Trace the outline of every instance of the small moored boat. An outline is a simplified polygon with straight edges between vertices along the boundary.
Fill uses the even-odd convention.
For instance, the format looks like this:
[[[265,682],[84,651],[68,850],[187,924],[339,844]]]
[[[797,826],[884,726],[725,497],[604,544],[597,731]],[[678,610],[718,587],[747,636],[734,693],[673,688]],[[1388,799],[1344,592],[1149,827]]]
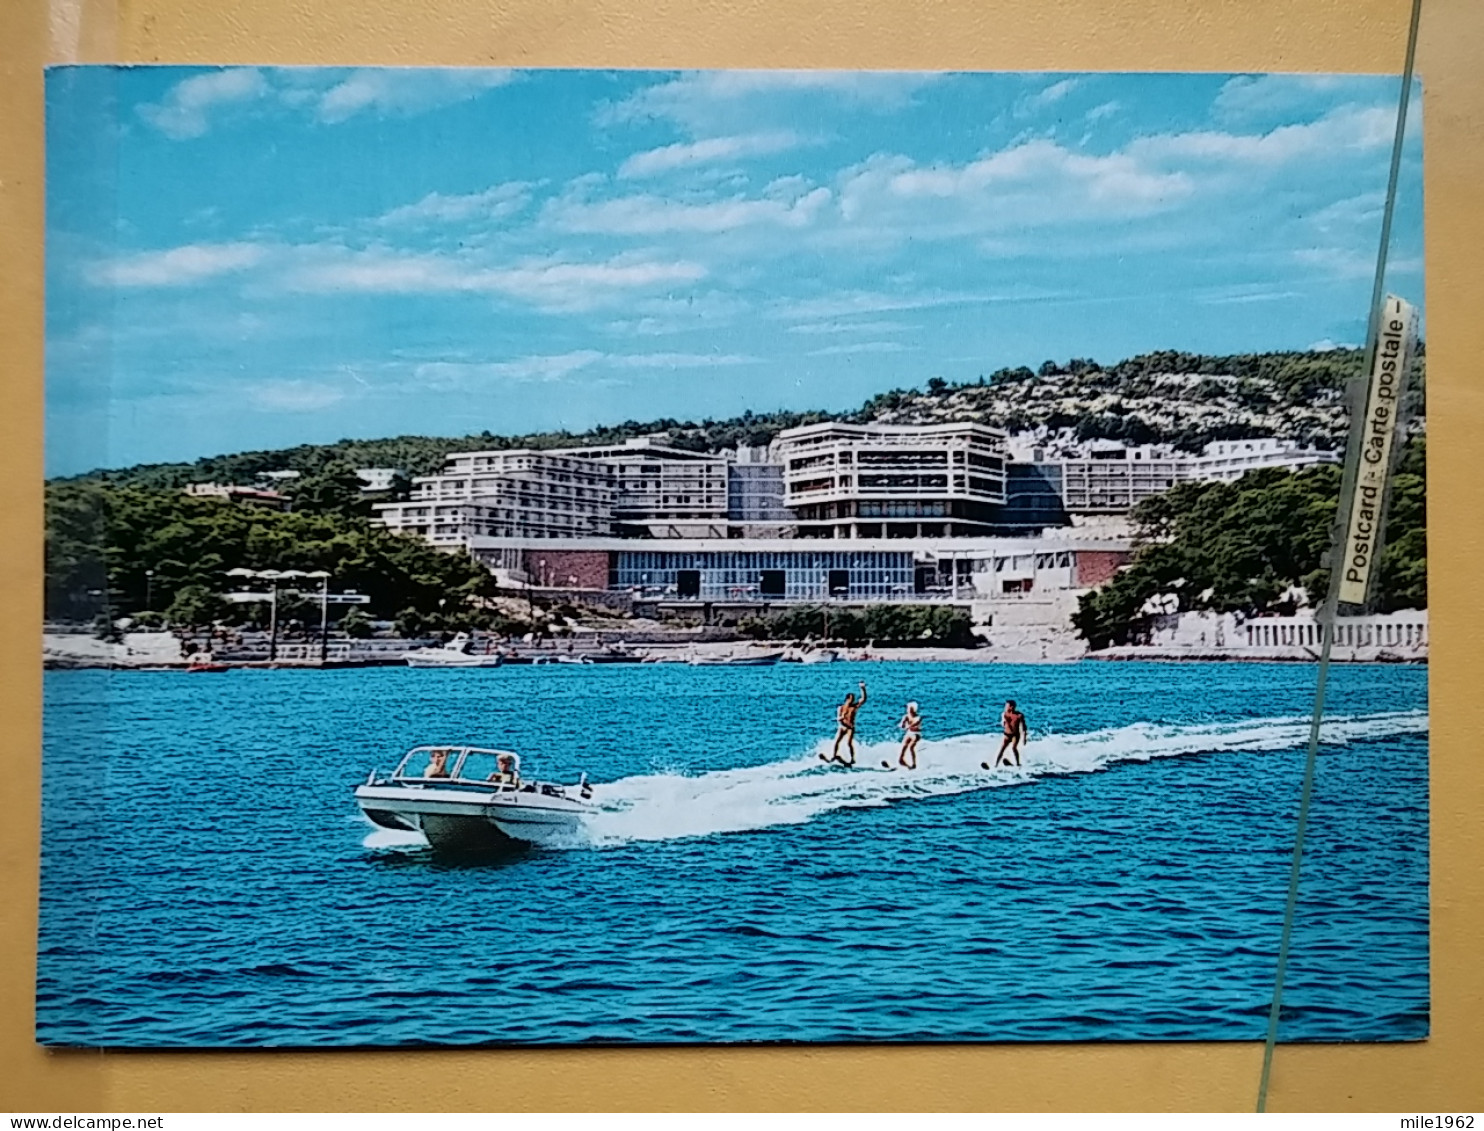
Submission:
[[[406,754],[391,774],[384,777],[375,771],[354,793],[357,804],[366,817],[376,825],[393,830],[421,832],[435,851],[452,853],[488,851],[521,846],[560,843],[580,831],[584,818],[595,810],[585,775],[576,785],[566,786],[521,778],[519,756],[512,752],[458,745],[452,746],[417,746]]]
[[[783,660],[784,652],[776,652],[756,655],[697,655],[690,658],[689,663],[698,666],[772,666]]]
[[[482,653],[472,651],[470,637],[465,633],[458,633],[450,640],[441,646],[411,650],[403,656],[408,667],[441,668],[486,668],[499,666],[503,660],[500,654],[493,651]]]
[[[831,649],[820,649],[816,648],[803,650],[798,657],[798,662],[805,664],[814,664],[836,662],[839,658],[838,653]]]

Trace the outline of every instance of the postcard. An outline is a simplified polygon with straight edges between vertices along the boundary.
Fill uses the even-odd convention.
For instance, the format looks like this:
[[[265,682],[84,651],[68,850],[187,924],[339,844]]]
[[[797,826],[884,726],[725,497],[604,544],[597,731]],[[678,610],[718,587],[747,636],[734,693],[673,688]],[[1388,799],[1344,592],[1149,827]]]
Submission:
[[[1346,456],[1397,116],[1396,76],[70,67],[48,72],[46,636],[42,881],[35,1035],[45,1045],[158,1048],[1261,1039],[1271,1004]],[[1429,1027],[1425,326],[1386,338],[1391,401],[1367,401],[1386,454],[1352,511],[1364,562],[1333,625],[1333,661],[1279,1037],[1286,1041],[1416,1041]],[[1413,121],[1402,154],[1386,289],[1422,310],[1421,144]]]

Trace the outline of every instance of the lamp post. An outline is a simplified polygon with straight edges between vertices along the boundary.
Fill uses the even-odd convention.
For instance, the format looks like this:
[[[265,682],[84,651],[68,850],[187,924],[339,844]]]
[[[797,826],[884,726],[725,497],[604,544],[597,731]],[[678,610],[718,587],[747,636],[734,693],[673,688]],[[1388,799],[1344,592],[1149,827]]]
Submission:
[[[328,583],[331,575],[328,571],[319,570],[311,572],[306,576],[320,580],[320,598],[321,612],[319,662],[323,666],[327,660],[328,640]]]
[[[146,583],[146,592],[145,611],[152,611],[152,581],[154,574],[154,569],[146,569],[144,572]]]
[[[282,572],[275,570],[264,570],[257,573],[257,577],[270,581],[271,588],[270,607],[270,636],[269,659],[270,664],[276,662],[278,631],[278,583],[282,576]]]

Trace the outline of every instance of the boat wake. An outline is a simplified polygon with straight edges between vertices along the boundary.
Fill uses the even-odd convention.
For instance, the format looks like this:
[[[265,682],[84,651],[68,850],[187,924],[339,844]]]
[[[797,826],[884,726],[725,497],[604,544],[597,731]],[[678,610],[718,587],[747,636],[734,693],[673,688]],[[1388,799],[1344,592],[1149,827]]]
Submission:
[[[883,770],[882,761],[895,766],[899,745],[896,741],[859,744],[855,771],[825,765],[818,756],[832,745],[824,740],[806,754],[778,762],[688,776],[672,773],[633,776],[595,787],[594,799],[602,810],[585,821],[589,844],[598,847],[739,832],[805,822],[833,810],[883,806],[907,800],[1023,784],[1041,777],[1097,771],[1114,764],[1201,753],[1290,750],[1307,744],[1310,722],[1307,716],[1248,720],[1236,723],[1177,725],[1138,724],[1078,734],[1032,735],[1019,768],[984,770],[982,764],[995,762],[1000,734],[966,734],[922,743],[917,771]],[[1324,745],[1428,733],[1426,710],[1327,719],[1321,732]]]
[[[803,823],[834,810],[885,806],[907,800],[1027,784],[1041,777],[1094,772],[1116,764],[1206,753],[1294,750],[1307,744],[1310,721],[1307,716],[1245,720],[1233,723],[1170,725],[1143,723],[1076,734],[1033,735],[1022,756],[1022,766],[989,770],[999,749],[999,733],[959,735],[922,743],[917,771],[886,770],[881,763],[896,764],[899,742],[858,743],[855,770],[828,765],[819,758],[833,743],[824,739],[806,753],[780,761],[690,775],[668,772],[632,776],[593,786],[597,812],[586,818],[583,835],[567,847],[606,847],[740,832]],[[1426,735],[1429,726],[1426,710],[1330,718],[1323,723],[1322,740],[1328,746],[1407,735]],[[407,851],[427,847],[421,833],[377,829],[366,836],[363,847]]]

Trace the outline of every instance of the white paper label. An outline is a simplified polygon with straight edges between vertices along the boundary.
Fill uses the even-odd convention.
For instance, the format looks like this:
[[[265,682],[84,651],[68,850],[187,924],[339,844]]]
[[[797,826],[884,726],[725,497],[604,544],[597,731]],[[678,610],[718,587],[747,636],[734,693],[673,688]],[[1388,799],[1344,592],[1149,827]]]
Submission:
[[[1341,602],[1363,604],[1367,601],[1380,548],[1381,521],[1409,358],[1414,345],[1416,329],[1415,308],[1396,296],[1388,296],[1383,306],[1373,368],[1370,378],[1361,428],[1359,470],[1346,532],[1339,598]]]

